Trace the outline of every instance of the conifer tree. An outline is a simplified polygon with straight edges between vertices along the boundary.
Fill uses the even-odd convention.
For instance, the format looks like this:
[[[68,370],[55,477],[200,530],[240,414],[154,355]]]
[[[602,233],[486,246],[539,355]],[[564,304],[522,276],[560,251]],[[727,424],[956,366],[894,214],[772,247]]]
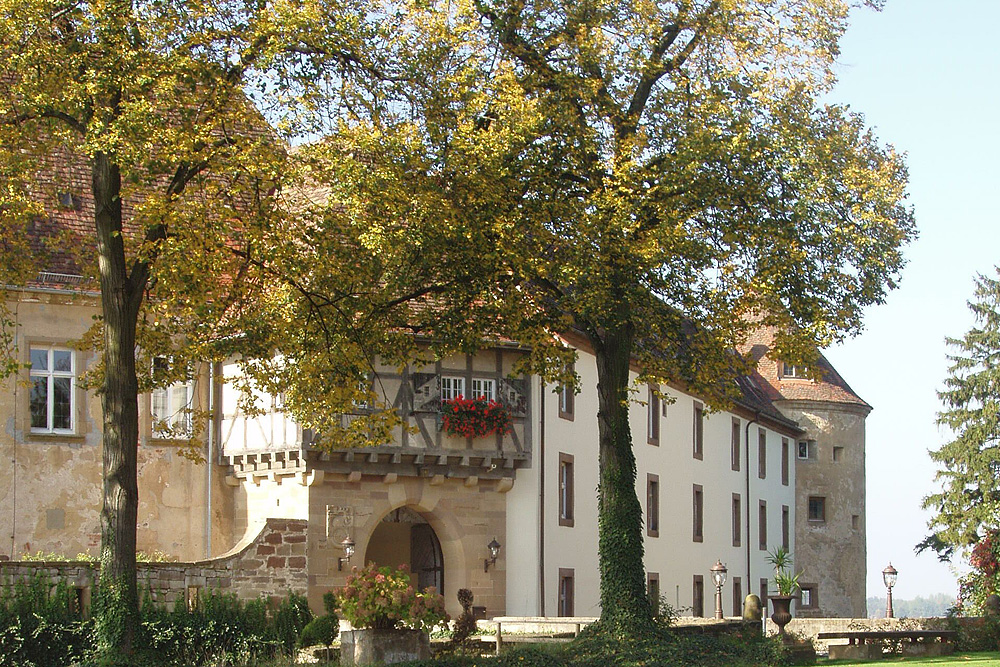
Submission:
[[[917,547],[918,551],[931,548],[946,560],[957,552],[967,555],[975,545],[991,531],[1000,530],[1000,278],[981,274],[976,276],[974,294],[968,305],[974,316],[974,325],[960,338],[947,338],[950,365],[943,389],[937,393],[943,405],[936,422],[950,431],[952,440],[931,453],[931,457],[940,467],[935,479],[941,484],[941,491],[925,497],[923,507],[935,513],[929,524],[932,533]]]

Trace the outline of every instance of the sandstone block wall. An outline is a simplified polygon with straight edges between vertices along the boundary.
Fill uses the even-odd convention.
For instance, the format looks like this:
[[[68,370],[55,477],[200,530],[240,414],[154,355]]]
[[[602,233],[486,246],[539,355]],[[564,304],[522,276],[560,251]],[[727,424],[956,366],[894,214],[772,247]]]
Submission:
[[[138,583],[141,596],[148,591],[154,601],[171,607],[203,591],[215,589],[236,593],[240,599],[283,598],[291,592],[303,595],[307,593],[308,578],[307,574],[308,558],[306,546],[307,522],[281,519],[268,519],[263,528],[255,537],[243,541],[227,554],[210,560],[191,562],[138,563]],[[54,580],[61,579],[85,592],[81,599],[87,599],[98,578],[99,564],[82,561],[54,562],[11,561],[0,563],[0,581],[4,586],[40,573]]]

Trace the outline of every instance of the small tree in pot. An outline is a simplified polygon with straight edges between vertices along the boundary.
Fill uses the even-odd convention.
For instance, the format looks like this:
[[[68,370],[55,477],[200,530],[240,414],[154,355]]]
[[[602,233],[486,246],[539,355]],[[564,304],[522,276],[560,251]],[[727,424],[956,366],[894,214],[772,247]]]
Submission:
[[[778,627],[780,636],[785,637],[785,626],[791,619],[790,604],[799,590],[798,582],[801,572],[793,573],[791,569],[792,561],[791,553],[783,547],[777,547],[774,551],[768,552],[767,561],[775,567],[775,573],[773,579],[778,595],[769,595],[773,611],[771,619]]]

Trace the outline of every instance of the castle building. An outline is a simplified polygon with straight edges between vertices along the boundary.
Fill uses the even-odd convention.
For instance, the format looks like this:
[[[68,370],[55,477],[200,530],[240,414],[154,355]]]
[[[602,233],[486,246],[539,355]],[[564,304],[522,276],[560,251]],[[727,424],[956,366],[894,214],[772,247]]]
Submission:
[[[567,333],[565,343],[577,351],[578,394],[513,372],[524,348],[505,343],[403,369],[376,365],[372,388],[401,418],[391,443],[360,449],[317,449],[314,435],[284,412],[280,396],[253,396],[261,413],[245,414],[234,376],[239,372],[235,360],[190,368],[190,379],[140,397],[138,549],[193,563],[221,557],[261,533],[269,519],[293,519],[304,527],[305,553],[284,554],[282,541],[255,546],[260,568],[291,568],[303,573],[310,602],[319,610],[323,592],[342,585],[351,567],[368,561],[388,565],[408,564],[421,586],[433,585],[444,592],[450,612],[457,613],[456,590],[468,587],[485,616],[599,616],[597,505],[598,461],[596,363],[587,346]],[[778,546],[792,551],[802,586],[797,615],[865,616],[865,496],[865,418],[870,410],[824,358],[810,371],[768,356],[770,334],[762,329],[746,349],[757,361],[757,372],[739,381],[740,398],[726,410],[713,412],[681,384],[636,388],[630,414],[637,469],[636,491],[644,510],[645,560],[649,593],[689,615],[712,615],[715,590],[709,570],[718,559],[728,567],[722,607],[727,616],[739,614],[746,594],[767,595],[772,569],[765,557]],[[33,554],[97,554],[100,540],[102,408],[95,392],[81,388],[81,378],[99,360],[94,352],[76,347],[99,313],[99,295],[86,290],[71,261],[50,248],[62,230],[86,230],[93,203],[82,193],[61,193],[34,226],[37,251],[51,257],[49,268],[27,287],[4,286],[3,297],[14,319],[10,330],[23,370],[0,384],[0,478],[0,559],[16,561]],[[511,431],[482,437],[453,435],[443,428],[442,404],[459,396],[499,401],[511,413]],[[190,427],[190,411],[208,411],[209,427],[194,435],[203,463],[185,455],[189,440],[163,437],[163,423],[182,435]],[[87,182],[80,174],[62,174],[66,182]]]

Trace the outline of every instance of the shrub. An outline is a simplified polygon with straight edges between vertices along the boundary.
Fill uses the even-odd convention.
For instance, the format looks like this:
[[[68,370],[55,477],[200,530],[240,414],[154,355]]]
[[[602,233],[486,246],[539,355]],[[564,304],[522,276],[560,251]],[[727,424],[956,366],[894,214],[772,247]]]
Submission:
[[[59,667],[79,661],[92,648],[93,622],[82,618],[76,603],[75,591],[63,581],[53,585],[47,576],[37,574],[26,580],[21,580],[0,589],[0,667]]]
[[[397,570],[386,567],[379,568],[370,562],[363,570],[354,569],[354,574],[348,577],[346,585],[335,593],[338,607],[346,619],[356,628],[377,628],[386,629],[401,626],[428,631],[436,625],[450,619],[444,609],[444,599],[431,586],[420,593],[412,586],[406,565]]]
[[[468,589],[463,589],[457,590],[457,597],[463,611],[456,621],[452,638],[452,645],[456,647],[464,644],[468,642],[469,638],[477,629],[477,625],[472,610],[472,606],[474,599],[472,592]]]
[[[302,648],[318,645],[322,645],[327,648],[335,641],[339,633],[339,618],[334,615],[323,615],[312,619],[303,629],[299,637],[298,645]]]
[[[313,619],[312,614],[305,597],[291,592],[286,599],[281,601],[273,616],[273,635],[286,655],[292,655],[297,644],[300,634]]]

